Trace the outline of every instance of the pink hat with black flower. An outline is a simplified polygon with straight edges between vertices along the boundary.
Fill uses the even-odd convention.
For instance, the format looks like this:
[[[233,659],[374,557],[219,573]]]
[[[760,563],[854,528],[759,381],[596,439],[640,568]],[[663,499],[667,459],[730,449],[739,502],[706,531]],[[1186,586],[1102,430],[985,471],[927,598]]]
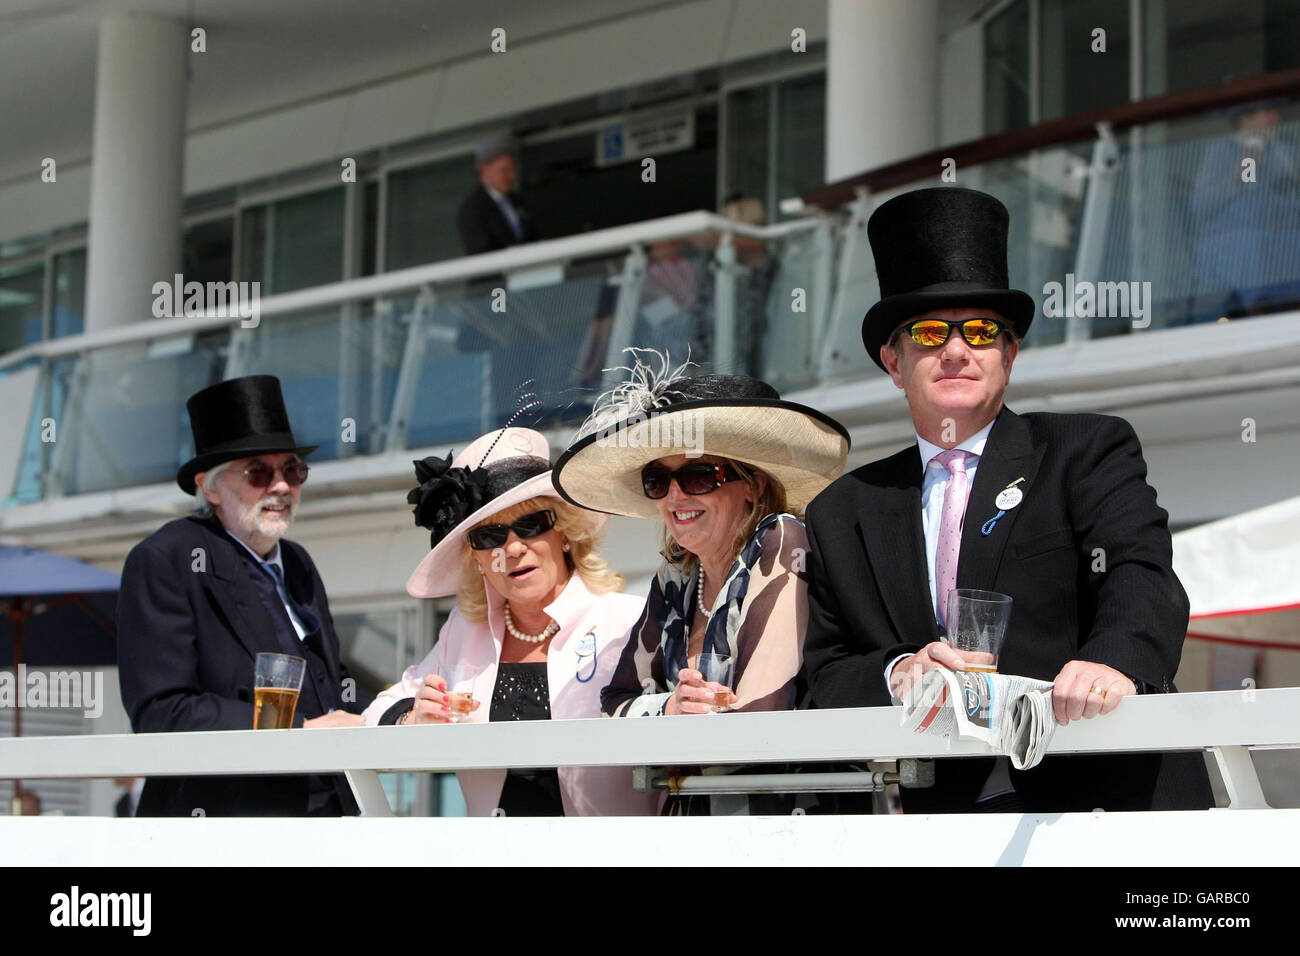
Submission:
[[[432,457],[414,463],[419,486],[408,493],[407,502],[414,506],[415,524],[431,530],[431,549],[407,580],[407,592],[415,597],[443,597],[457,592],[461,573],[461,544],[465,533],[485,519],[533,497],[561,497],[553,484],[548,441],[540,432],[520,427],[505,427],[479,437],[453,459],[450,453],[445,460]]]

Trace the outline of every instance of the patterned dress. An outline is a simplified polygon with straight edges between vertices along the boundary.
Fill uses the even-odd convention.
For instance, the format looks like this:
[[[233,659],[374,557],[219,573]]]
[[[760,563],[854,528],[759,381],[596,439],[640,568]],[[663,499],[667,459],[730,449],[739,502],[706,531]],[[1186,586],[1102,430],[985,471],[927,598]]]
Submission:
[[[806,569],[808,546],[804,523],[791,514],[772,514],[761,521],[733,563],[713,605],[700,652],[728,654],[735,663],[734,686],[739,711],[766,711],[794,709],[808,612]],[[687,646],[696,607],[699,570],[685,574],[677,564],[665,560],[659,568],[643,613],[631,632],[611,680],[600,695],[604,714],[621,717],[661,715],[677,684],[678,671],[687,666]],[[761,811],[755,798],[715,797],[669,801],[669,812],[745,813]],[[738,768],[705,768],[705,773],[734,771]]]

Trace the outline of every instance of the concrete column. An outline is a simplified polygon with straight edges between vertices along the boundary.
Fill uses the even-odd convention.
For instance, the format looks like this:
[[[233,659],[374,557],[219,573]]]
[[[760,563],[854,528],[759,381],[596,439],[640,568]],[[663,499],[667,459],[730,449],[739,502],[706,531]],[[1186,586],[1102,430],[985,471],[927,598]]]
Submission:
[[[937,147],[939,119],[939,0],[828,0],[828,52],[825,172],[828,183]]]
[[[152,317],[153,283],[171,280],[181,269],[181,224],[189,35],[186,24],[178,20],[125,13],[105,16],[99,26],[88,243],[86,331],[94,331]]]

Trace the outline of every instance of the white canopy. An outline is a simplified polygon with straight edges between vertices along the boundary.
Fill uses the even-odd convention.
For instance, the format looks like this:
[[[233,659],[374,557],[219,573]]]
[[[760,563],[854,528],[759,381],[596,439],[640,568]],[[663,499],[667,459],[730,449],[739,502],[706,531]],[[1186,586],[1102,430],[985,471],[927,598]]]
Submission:
[[[1300,647],[1300,496],[1180,532],[1173,536],[1173,566],[1190,598],[1189,637],[1202,637],[1224,643],[1238,643],[1266,647]]]

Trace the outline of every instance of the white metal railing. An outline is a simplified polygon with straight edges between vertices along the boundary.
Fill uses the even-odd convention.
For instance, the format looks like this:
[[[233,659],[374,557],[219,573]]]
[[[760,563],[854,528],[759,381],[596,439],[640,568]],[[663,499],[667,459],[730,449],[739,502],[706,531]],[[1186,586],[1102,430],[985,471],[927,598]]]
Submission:
[[[260,298],[257,319],[287,318],[289,323],[274,326],[270,338],[258,337],[239,309],[154,319],[34,344],[0,357],[0,375],[34,361],[43,366],[33,400],[32,421],[57,418],[60,443],[37,442],[30,426],[13,492],[26,502],[145,485],[167,473],[146,454],[133,454],[113,430],[125,427],[105,393],[132,382],[141,415],[154,415],[158,443],[184,446],[187,435],[162,407],[181,406],[185,391],[258,370],[280,373],[288,390],[301,384],[336,400],[359,437],[333,440],[318,460],[393,452],[410,446],[412,430],[444,429],[444,438],[467,438],[491,427],[502,413],[502,391],[528,377],[518,353],[504,352],[457,346],[457,332],[510,329],[540,339],[593,363],[589,348],[604,348],[602,389],[613,386],[624,348],[634,343],[644,297],[666,302],[670,293],[655,284],[653,246],[696,239],[688,256],[701,311],[677,303],[683,320],[708,343],[706,360],[718,369],[749,370],[737,328],[756,306],[739,288],[766,288],[764,275],[739,261],[734,243],[741,239],[776,242],[815,233],[817,249],[828,249],[836,217],[823,216],[757,228],[706,212],[694,212]],[[417,409],[419,385],[439,362],[457,359],[455,374],[465,393],[478,395],[479,421],[466,423],[459,405],[454,406],[454,435],[439,420],[438,403]],[[579,334],[563,296],[594,297],[593,280],[617,291],[612,325],[603,334],[592,324]],[[544,400],[558,409],[579,395],[572,370],[551,364],[537,376]],[[335,385],[325,388],[298,365],[285,380],[284,357],[294,351],[339,361]],[[473,281],[490,278],[522,296],[515,325],[495,322],[496,306]],[[87,483],[82,451],[97,442],[118,452],[125,464],[116,472],[110,462],[98,462]],[[830,300],[829,273],[815,272],[808,290],[815,310]],[[335,310],[335,322],[318,323],[316,317]],[[687,341],[673,342],[674,356]],[[590,270],[612,273],[597,279]]]
[[[347,773],[365,816],[387,816],[391,812],[376,775],[380,773],[558,766],[658,766],[885,760],[982,756],[993,752],[980,743],[963,740],[942,741],[903,730],[895,707],[728,715],[714,718],[610,719],[432,726],[0,739],[0,775],[22,779],[228,774]],[[1058,728],[1048,750],[1052,754],[1202,750],[1214,754],[1233,809],[1268,808],[1248,752],[1253,748],[1300,749],[1300,688],[1143,696],[1129,698],[1111,715]]]
[[[327,307],[436,285],[565,264],[575,260],[628,251],[636,247],[706,233],[771,240],[815,229],[825,220],[812,218],[759,227],[735,221],[712,213],[697,211],[566,237],[515,246],[506,249],[268,296],[260,300],[260,316],[267,317]],[[32,359],[51,359],[110,347],[238,326],[242,317],[205,314],[137,322],[117,327],[38,342],[0,356],[0,371],[18,366]]]

